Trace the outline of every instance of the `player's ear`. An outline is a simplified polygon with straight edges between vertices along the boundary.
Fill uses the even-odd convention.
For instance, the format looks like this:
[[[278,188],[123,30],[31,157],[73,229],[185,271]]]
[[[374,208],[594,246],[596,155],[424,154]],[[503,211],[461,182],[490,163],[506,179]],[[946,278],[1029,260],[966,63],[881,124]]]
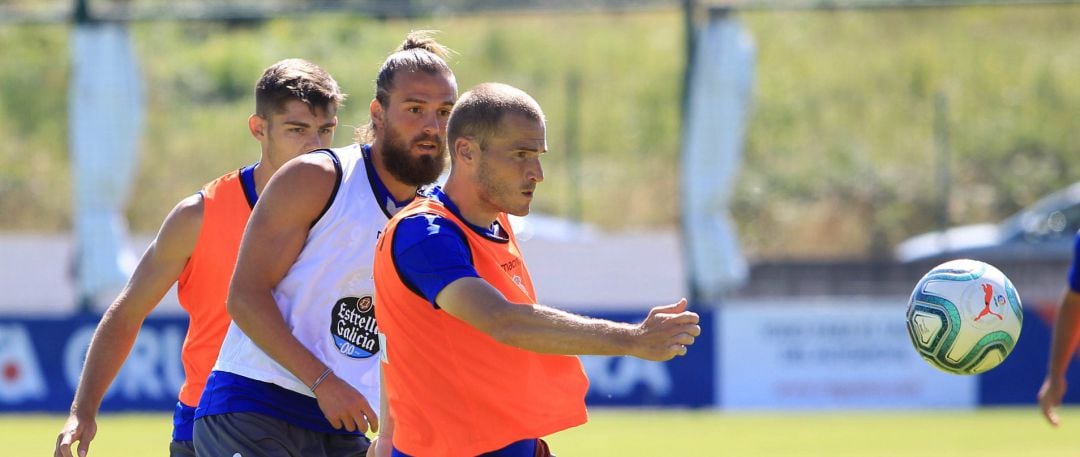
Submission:
[[[377,99],[373,99],[369,106],[369,110],[374,129],[377,131],[382,129],[383,119],[382,120],[383,112],[382,107]]]
[[[471,161],[475,156],[479,149],[472,137],[468,136],[457,137],[454,143],[454,153],[464,161],[467,162]]]
[[[249,131],[253,137],[261,141],[266,138],[267,121],[257,114],[252,114],[248,120]]]

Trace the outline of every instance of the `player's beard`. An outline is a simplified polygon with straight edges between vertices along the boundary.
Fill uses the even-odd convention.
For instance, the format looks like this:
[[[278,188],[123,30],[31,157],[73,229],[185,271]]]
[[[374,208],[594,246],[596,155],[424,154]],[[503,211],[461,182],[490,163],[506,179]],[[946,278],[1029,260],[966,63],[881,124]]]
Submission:
[[[446,165],[446,149],[442,138],[437,135],[419,134],[408,142],[388,122],[385,127],[384,142],[382,146],[382,152],[385,165],[390,174],[395,178],[403,183],[413,186],[422,186],[435,182],[444,170]],[[415,157],[411,155],[411,146],[422,141],[429,141],[435,143],[435,151],[431,154],[426,154]]]

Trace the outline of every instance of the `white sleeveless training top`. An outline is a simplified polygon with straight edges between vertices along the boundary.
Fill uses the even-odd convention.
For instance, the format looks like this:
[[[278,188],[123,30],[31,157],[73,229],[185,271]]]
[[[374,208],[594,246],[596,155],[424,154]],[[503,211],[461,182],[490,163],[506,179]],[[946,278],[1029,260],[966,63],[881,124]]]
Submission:
[[[310,230],[304,246],[297,260],[274,290],[273,295],[287,324],[296,338],[339,377],[357,389],[373,407],[377,407],[380,387],[379,356],[380,348],[373,304],[372,266],[377,239],[389,218],[389,211],[379,204],[374,184],[369,177],[362,147],[355,145],[332,150],[342,167],[340,184],[327,210]],[[308,386],[258,348],[233,322],[228,329],[215,369],[274,384],[308,396],[315,396]]]

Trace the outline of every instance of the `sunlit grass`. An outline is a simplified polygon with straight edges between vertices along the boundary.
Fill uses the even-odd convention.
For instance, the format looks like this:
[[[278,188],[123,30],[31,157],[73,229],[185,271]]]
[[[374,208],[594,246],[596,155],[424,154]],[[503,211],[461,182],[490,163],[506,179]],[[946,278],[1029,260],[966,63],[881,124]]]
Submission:
[[[1080,427],[1080,407],[1062,410],[1064,423],[1061,429],[1050,428],[1034,405],[1024,408],[999,408],[970,411],[739,413],[704,410],[634,410],[598,409],[590,411],[590,423],[546,438],[559,456],[610,456],[629,457],[674,456],[697,457],[735,456],[786,457],[879,457],[929,455],[940,457],[1056,457],[1075,456],[1078,442],[1074,428]],[[100,418],[98,436],[91,446],[91,456],[112,457],[166,455],[172,418],[167,414],[108,414]],[[0,419],[0,441],[3,455],[20,456],[49,455],[65,417],[57,415],[2,415]]]

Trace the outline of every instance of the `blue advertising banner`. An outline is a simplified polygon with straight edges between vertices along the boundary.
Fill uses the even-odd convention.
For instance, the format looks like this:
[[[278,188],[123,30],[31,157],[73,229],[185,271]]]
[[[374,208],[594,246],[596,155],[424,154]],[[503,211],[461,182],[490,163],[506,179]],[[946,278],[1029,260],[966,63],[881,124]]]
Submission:
[[[66,319],[0,319],[0,411],[67,411],[74,395],[87,349],[100,316],[85,315]],[[170,410],[177,400],[177,393],[184,378],[179,352],[186,333],[187,320],[183,318],[147,318],[126,362],[107,393],[102,405],[102,411]]]
[[[0,412],[27,411],[65,412],[69,409],[80,374],[86,352],[100,315],[84,315],[65,319],[36,319],[0,318]],[[702,311],[702,326],[705,332],[686,355],[665,363],[651,362],[631,357],[582,357],[583,362],[592,384],[586,401],[593,405],[646,406],[708,406],[713,404],[715,354],[711,310]],[[147,317],[132,350],[102,404],[102,411],[171,411],[177,400],[177,393],[185,377],[179,355],[187,327],[187,318],[179,317]],[[640,313],[603,313],[596,316],[619,321],[638,322],[645,316]]]
[[[1045,306],[1027,306],[1024,311],[1024,320],[1020,337],[1013,351],[1006,360],[992,370],[979,375],[979,405],[1001,405],[1034,404],[1039,390],[1047,371],[1055,307]],[[1063,403],[1080,403],[1080,363],[1074,358],[1066,375],[1070,388],[1063,399]]]
[[[715,313],[713,309],[692,309],[701,316],[702,333],[688,350],[687,354],[663,363],[647,361],[633,357],[581,357],[590,381],[590,389],[586,398],[587,404],[598,406],[664,406],[699,407],[715,405],[715,371],[717,353],[714,321]],[[621,322],[638,322],[645,318],[646,313],[608,313],[586,314]]]

